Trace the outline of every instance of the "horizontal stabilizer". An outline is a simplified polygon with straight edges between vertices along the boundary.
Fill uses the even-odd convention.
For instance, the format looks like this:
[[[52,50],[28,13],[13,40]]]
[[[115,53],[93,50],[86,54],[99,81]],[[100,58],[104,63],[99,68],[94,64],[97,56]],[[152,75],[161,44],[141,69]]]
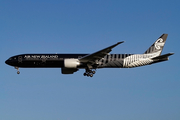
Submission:
[[[159,60],[164,59],[168,59],[168,56],[170,56],[174,54],[175,53],[169,53],[167,54],[166,54],[152,58],[152,60]]]

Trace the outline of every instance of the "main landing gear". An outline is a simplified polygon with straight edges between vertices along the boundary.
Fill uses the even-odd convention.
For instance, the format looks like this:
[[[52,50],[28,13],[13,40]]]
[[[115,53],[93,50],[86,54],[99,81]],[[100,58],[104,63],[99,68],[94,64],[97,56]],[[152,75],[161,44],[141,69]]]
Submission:
[[[90,69],[86,69],[86,73],[85,71],[84,76],[91,77],[93,77],[93,74],[97,73],[95,71]]]
[[[17,68],[17,74],[20,74],[19,67],[15,67],[16,70]]]

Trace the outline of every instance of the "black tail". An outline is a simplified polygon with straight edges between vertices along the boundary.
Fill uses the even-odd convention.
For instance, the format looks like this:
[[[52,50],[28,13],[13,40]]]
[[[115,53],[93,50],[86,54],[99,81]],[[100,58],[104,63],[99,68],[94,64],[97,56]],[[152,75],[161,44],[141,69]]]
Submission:
[[[150,45],[152,46],[147,50],[146,51],[144,54],[156,53],[157,56],[161,55],[161,53],[165,44],[168,34],[163,34],[152,44],[154,45]]]

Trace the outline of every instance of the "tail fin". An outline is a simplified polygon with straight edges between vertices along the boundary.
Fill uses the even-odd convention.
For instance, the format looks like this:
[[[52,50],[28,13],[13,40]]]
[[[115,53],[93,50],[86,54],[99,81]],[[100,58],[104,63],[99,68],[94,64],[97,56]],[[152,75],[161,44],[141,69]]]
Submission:
[[[143,54],[157,53],[156,54],[158,57],[161,53],[165,44],[167,36],[169,35],[167,34],[162,34],[153,44],[154,45],[150,45],[152,46]]]

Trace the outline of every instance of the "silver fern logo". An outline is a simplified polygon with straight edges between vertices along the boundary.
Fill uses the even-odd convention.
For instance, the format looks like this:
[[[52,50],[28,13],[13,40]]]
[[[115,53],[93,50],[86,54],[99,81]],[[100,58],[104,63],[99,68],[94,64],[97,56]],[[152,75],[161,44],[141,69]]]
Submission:
[[[164,43],[162,38],[159,38],[155,43],[155,48],[159,50],[159,48],[160,50],[163,45],[164,47]]]

